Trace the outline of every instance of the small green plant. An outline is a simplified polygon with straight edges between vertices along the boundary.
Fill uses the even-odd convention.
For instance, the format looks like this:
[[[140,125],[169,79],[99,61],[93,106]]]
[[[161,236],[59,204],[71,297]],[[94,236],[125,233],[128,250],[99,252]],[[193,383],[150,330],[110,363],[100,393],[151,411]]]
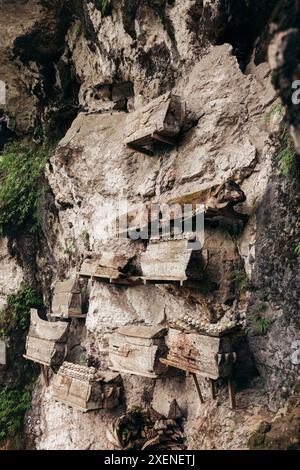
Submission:
[[[298,173],[297,162],[297,154],[295,150],[294,145],[290,136],[287,125],[285,124],[279,137],[280,145],[280,149],[277,157],[280,163],[282,173],[286,176],[293,174]]]
[[[294,252],[294,254],[298,256],[299,254],[300,256],[300,243],[295,247]]]
[[[256,314],[251,320],[250,330],[252,330],[261,335],[265,335],[268,331],[272,323],[273,322],[269,319],[264,317],[258,314]]]
[[[36,381],[36,375],[34,375],[29,383],[22,388],[9,389],[6,387],[0,387],[0,442],[8,438],[13,438],[22,429],[25,412],[30,408],[31,402],[32,391]]]
[[[38,229],[39,225],[39,202],[43,192],[42,176],[48,155],[48,147],[44,145],[30,149],[26,149],[18,144],[11,144],[5,148],[4,153],[0,161],[0,231],[5,234],[8,233],[15,233],[21,230],[25,223],[30,222],[33,231]]]
[[[85,229],[84,228],[80,234],[80,238],[82,239],[86,250],[90,250],[90,237],[89,232]]]
[[[274,104],[269,111],[265,114],[264,118],[264,122],[269,122],[272,116],[276,114],[281,115],[279,116],[284,116],[285,112],[284,106],[280,103],[276,103],[278,104]]]
[[[67,240],[66,241],[64,252],[65,255],[70,255],[75,251],[77,247],[76,246],[76,242],[75,238],[69,238],[71,239]]]
[[[43,308],[43,299],[39,293],[28,285],[22,284],[18,291],[8,295],[7,300],[7,305],[0,312],[0,334],[9,334],[13,330],[25,330],[29,327],[30,313],[30,308]]]
[[[108,12],[109,8],[111,5],[111,0],[96,0],[96,7],[100,10],[103,15],[106,15]]]

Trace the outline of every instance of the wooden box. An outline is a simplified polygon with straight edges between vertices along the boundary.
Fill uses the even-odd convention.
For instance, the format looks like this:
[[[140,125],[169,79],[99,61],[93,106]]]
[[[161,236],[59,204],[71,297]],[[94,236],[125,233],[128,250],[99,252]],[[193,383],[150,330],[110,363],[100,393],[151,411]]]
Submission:
[[[203,273],[205,268],[205,264],[201,250],[193,250],[188,247],[188,241],[185,238],[177,240],[164,241],[160,240],[155,243],[150,242],[146,250],[141,256],[141,264],[144,281],[171,282],[178,281],[181,285],[187,280],[199,280],[203,279]]]
[[[66,318],[64,319],[75,317],[83,317],[87,316],[82,313],[82,302],[81,289],[77,278],[72,278],[62,282],[57,282],[55,285],[53,298],[52,303],[52,309],[51,316],[53,317]]]
[[[147,147],[157,140],[171,145],[176,145],[175,137],[180,131],[184,117],[184,112],[180,97],[169,92],[153,100],[145,106],[128,115],[126,128],[125,143],[128,147],[149,155],[154,154]]]
[[[133,325],[119,328],[115,334],[111,336],[109,346],[109,355],[111,363],[111,369],[116,371],[148,377],[156,377],[162,373],[165,369],[162,365],[159,360],[164,354],[166,350],[165,346],[164,337],[166,333],[166,329],[160,326],[141,326]]]
[[[119,405],[121,391],[119,374],[108,372],[98,371],[93,367],[88,367],[70,363],[65,361],[53,379],[52,386],[54,399],[70,406],[84,412],[99,409],[111,409]]]
[[[29,331],[26,341],[26,351],[25,358],[46,366],[61,366],[65,356],[66,342],[69,328],[69,324],[65,322],[51,322],[45,321],[39,318],[37,310],[31,308],[31,319]]]
[[[168,353],[166,358],[161,361],[166,365],[177,368],[215,380],[219,378],[231,377],[235,358],[235,354],[232,348],[232,340],[231,336],[223,336],[219,337],[206,335],[192,332],[184,332],[170,327],[166,339],[166,343],[168,347]]]

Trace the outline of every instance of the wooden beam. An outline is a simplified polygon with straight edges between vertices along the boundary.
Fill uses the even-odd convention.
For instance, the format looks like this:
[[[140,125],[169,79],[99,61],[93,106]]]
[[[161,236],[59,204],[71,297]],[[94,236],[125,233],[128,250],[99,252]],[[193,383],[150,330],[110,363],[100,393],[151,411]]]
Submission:
[[[127,143],[127,147],[128,147],[133,150],[144,154],[148,156],[153,156],[154,154],[154,152],[146,148],[135,144],[129,143]]]
[[[228,378],[228,391],[229,395],[230,407],[231,409],[235,409],[236,407],[236,402],[235,391],[233,382],[231,378]]]
[[[153,139],[154,139],[161,142],[168,144],[172,146],[176,146],[176,139],[162,135],[156,132],[154,133],[153,134]]]
[[[201,404],[205,403],[204,402],[204,401],[201,391],[199,383],[197,377],[195,373],[190,374],[192,375],[197,391]]]
[[[209,378],[210,384],[211,396],[213,400],[215,400],[217,395],[216,396],[215,382],[214,380],[210,378],[210,380]]]
[[[45,386],[48,387],[49,385],[49,370],[47,366],[41,364],[41,370],[43,381]]]

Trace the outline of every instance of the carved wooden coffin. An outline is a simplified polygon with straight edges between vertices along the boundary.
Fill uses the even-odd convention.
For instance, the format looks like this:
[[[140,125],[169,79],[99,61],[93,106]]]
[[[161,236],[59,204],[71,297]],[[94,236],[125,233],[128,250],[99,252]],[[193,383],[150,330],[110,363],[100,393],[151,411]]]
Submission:
[[[164,337],[167,329],[160,326],[134,326],[124,326],[118,329],[116,333],[110,338],[109,349],[109,355],[111,363],[111,369],[122,372],[149,377],[156,377],[162,373],[165,369],[158,359],[163,356],[166,350],[165,346]]]
[[[6,365],[6,345],[4,341],[2,340],[0,340],[0,365]]]
[[[52,305],[52,309],[51,316],[54,317],[64,318],[79,317],[86,317],[82,312],[82,299],[80,286],[77,278],[72,278],[62,282],[57,282],[55,285],[53,298]]]
[[[69,324],[65,322],[51,322],[45,321],[39,318],[37,310],[31,308],[31,319],[29,332],[26,341],[26,351],[25,358],[47,366],[60,366],[64,360],[65,354],[65,349],[68,331],[69,329]]]
[[[184,332],[170,327],[166,340],[168,348],[168,353],[166,358],[161,360],[164,364],[170,366],[207,377],[215,380],[219,378],[229,377],[232,375],[232,371],[235,360],[235,354],[232,349],[232,340],[230,336],[215,337],[191,332]]]
[[[103,408],[107,409],[111,409],[119,405],[121,391],[119,374],[109,372],[97,371],[94,367],[90,367],[64,362],[57,373],[54,377],[52,386],[54,399],[70,406],[84,412]]]
[[[153,154],[145,146],[150,145],[155,141],[161,141],[175,146],[175,137],[180,131],[184,116],[183,107],[179,96],[174,95],[169,92],[151,101],[151,102],[142,108],[128,115],[126,128],[125,143],[129,147],[146,154]]]
[[[146,250],[141,256],[141,264],[144,281],[155,281],[159,282],[178,281],[182,284],[186,279],[197,280],[202,279],[206,263],[201,250],[193,250],[188,247],[188,241],[184,238],[177,240],[150,242]]]

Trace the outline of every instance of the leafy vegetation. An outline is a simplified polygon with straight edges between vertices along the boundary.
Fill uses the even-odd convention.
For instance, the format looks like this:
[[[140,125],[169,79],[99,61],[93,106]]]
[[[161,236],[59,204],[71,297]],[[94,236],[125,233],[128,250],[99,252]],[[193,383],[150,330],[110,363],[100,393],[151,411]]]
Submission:
[[[265,122],[269,122],[272,116],[273,116],[276,114],[281,115],[279,116],[284,116],[285,112],[284,106],[280,103],[276,103],[278,104],[273,105],[269,111],[265,114],[264,120]]]
[[[45,165],[48,158],[48,149],[47,145],[38,146],[28,150],[18,144],[11,144],[5,148],[4,153],[0,161],[0,231],[3,233],[15,233],[21,230],[25,223],[30,221],[32,231],[39,229],[39,203],[44,189],[42,181],[42,177]]]
[[[9,334],[13,330],[25,330],[28,328],[30,319],[30,308],[39,308],[43,307],[43,300],[39,293],[28,285],[22,284],[18,291],[8,295],[7,300],[7,306],[0,311],[0,334]]]
[[[10,389],[3,387],[0,388],[0,441],[9,438],[13,438],[22,429],[24,416],[25,412],[29,409],[31,402],[31,397],[33,388],[36,381],[36,376],[33,376],[28,384],[24,388]]]
[[[278,155],[278,159],[280,163],[282,173],[286,176],[290,174],[298,174],[297,155],[291,138],[289,134],[287,125],[285,124],[279,138],[280,144],[280,149]]]
[[[295,248],[294,252],[296,255],[300,255],[300,244],[298,244]]]
[[[108,12],[111,5],[111,0],[96,0],[96,7],[100,10],[103,15],[106,15]]]
[[[264,335],[268,332],[273,320],[266,318],[259,314],[256,314],[251,320],[251,328],[249,328],[258,334],[263,335]]]

